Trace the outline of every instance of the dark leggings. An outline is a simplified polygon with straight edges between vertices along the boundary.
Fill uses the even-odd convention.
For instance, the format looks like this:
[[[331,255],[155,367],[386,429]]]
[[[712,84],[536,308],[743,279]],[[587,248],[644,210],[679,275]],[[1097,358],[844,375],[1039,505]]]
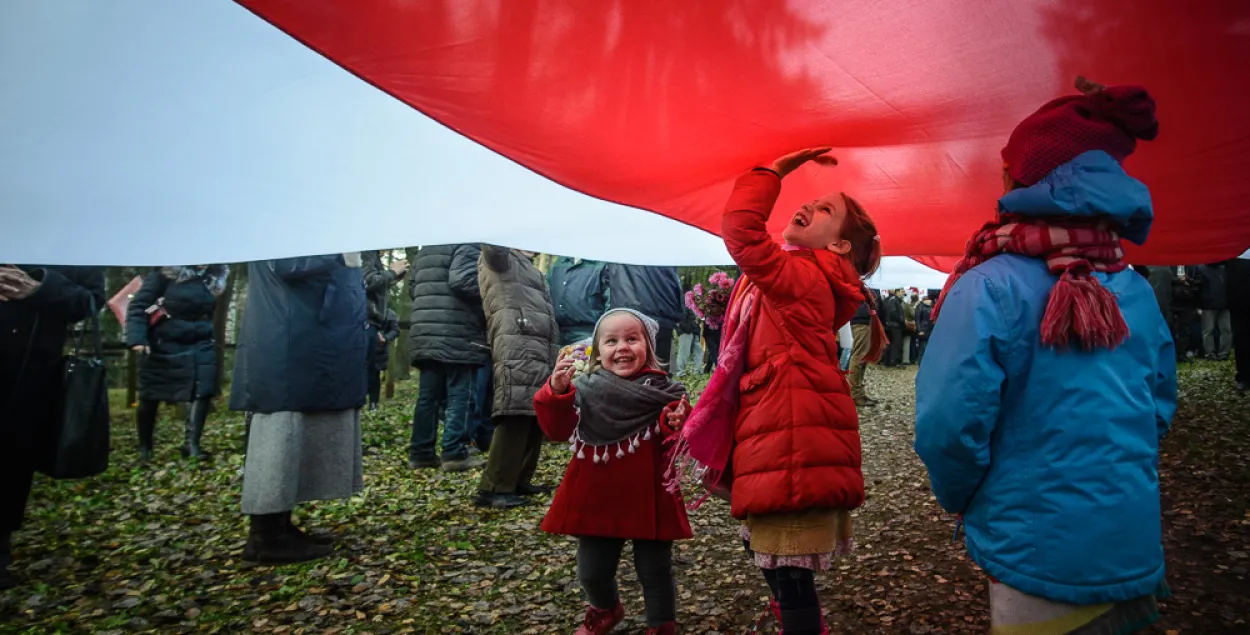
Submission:
[[[779,605],[782,630],[787,635],[821,635],[823,628],[819,597],[815,585],[814,573],[809,569],[794,567],[779,567],[775,569],[761,569],[772,595]],[[747,552],[753,556],[749,542],[744,541]]]
[[[154,429],[160,406],[162,402],[158,401],[140,400],[136,410],[136,417],[140,427],[147,426],[148,429]],[[207,419],[211,398],[205,398],[188,403],[188,416],[189,422],[202,424]]]
[[[367,388],[369,405],[374,406],[378,405],[380,401],[381,387],[381,377],[382,371],[370,367],[367,372]]]
[[[676,587],[672,569],[672,541],[633,540],[635,569],[643,589],[647,627],[657,627],[676,620]],[[611,610],[620,601],[616,578],[617,569],[625,541],[621,539],[597,537],[578,537],[577,566],[578,578],[590,604],[596,609]]]

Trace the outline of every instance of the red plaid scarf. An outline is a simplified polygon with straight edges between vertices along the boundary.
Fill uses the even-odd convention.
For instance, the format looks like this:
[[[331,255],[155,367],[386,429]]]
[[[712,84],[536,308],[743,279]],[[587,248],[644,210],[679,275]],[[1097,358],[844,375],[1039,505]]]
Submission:
[[[1128,329],[1113,294],[1090,275],[1092,271],[1115,273],[1126,269],[1117,226],[1108,221],[1083,219],[1041,220],[1015,216],[1003,216],[1000,222],[987,223],[967,244],[965,255],[955,266],[932,310],[932,319],[936,320],[947,294],[954,284],[965,272],[999,254],[1010,253],[1044,259],[1050,272],[1061,276],[1051,291],[1041,326],[1041,340],[1044,345],[1065,348],[1074,340],[1085,350],[1100,348],[1115,349],[1128,335]]]

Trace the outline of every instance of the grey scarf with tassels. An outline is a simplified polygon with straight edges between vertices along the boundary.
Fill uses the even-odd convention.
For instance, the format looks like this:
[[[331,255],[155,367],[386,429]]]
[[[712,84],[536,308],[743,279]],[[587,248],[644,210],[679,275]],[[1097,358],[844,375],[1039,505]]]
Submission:
[[[632,379],[621,378],[605,370],[601,369],[592,374],[579,377],[574,380],[576,390],[575,401],[579,415],[579,423],[571,441],[578,458],[585,458],[581,451],[586,445],[595,448],[595,461],[600,462],[599,448],[616,445],[615,449],[609,447],[603,454],[603,461],[607,460],[609,452],[615,451],[619,459],[625,451],[632,453],[642,440],[650,440],[653,433],[658,433],[659,416],[665,407],[678,401],[687,393],[684,385],[658,373],[644,373]]]

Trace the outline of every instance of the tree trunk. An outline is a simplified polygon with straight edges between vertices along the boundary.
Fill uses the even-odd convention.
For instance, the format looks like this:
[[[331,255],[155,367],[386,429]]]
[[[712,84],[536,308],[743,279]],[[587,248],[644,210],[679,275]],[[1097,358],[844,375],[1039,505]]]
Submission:
[[[406,380],[410,378],[410,356],[411,346],[408,332],[401,331],[400,335],[393,344],[387,372],[387,382],[386,393],[388,397],[393,396],[393,381],[398,380]],[[402,284],[402,291],[399,295],[395,310],[400,322],[406,322],[411,316],[411,310],[412,304],[411,291],[414,274],[412,267],[418,254],[418,248],[406,248],[406,257],[410,267],[409,272],[405,277]]]
[[[216,364],[216,381],[218,386],[224,386],[223,379],[225,375],[225,353],[229,338],[227,329],[234,290],[236,286],[240,265],[229,265],[227,269],[229,273],[225,288],[217,299],[212,320],[215,346]]]

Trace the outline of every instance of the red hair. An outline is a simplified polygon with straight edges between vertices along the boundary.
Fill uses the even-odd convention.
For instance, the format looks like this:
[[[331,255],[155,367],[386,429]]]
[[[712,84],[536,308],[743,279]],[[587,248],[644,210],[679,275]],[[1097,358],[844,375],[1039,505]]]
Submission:
[[[878,269],[882,255],[881,241],[874,223],[869,215],[857,201],[845,193],[840,193],[846,206],[846,214],[841,231],[841,237],[852,245],[849,256],[857,273],[861,279],[871,276]],[[878,300],[866,286],[860,286],[870,311],[870,347],[864,359],[869,362],[878,362],[889,341],[877,310]]]

